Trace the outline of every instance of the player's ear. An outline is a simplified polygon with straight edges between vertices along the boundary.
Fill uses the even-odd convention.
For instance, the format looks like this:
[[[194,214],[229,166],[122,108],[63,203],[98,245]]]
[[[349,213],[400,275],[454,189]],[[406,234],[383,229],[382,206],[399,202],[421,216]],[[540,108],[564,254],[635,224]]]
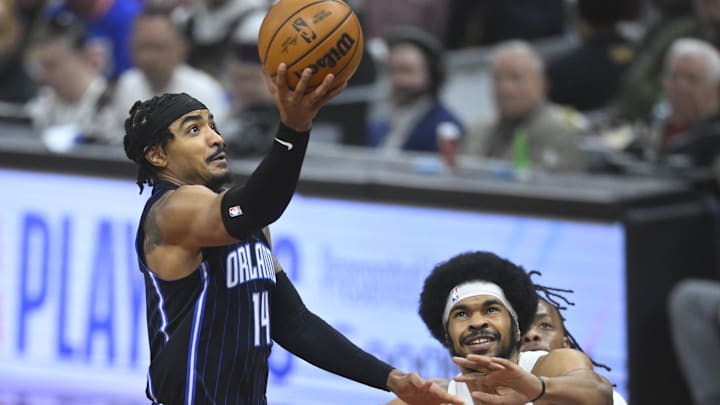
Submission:
[[[564,336],[563,339],[563,343],[562,347],[565,348],[571,348],[571,345],[569,340],[567,336]]]
[[[144,156],[147,161],[152,165],[156,167],[163,168],[167,166],[167,155],[163,147],[159,145],[146,148]]]

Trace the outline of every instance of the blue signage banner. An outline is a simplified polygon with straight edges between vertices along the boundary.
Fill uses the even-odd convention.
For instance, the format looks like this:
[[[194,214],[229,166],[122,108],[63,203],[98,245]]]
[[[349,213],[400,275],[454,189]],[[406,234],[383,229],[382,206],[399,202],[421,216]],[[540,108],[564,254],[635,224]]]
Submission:
[[[577,304],[566,312],[567,325],[584,349],[595,359],[612,367],[612,373],[601,371],[625,394],[626,382],[624,239],[621,225],[505,215],[310,197],[296,195],[282,218],[271,226],[275,254],[298,288],[307,306],[360,346],[402,370],[417,371],[425,377],[448,377],[458,372],[445,349],[429,335],[416,312],[421,283],[436,263],[467,250],[489,250],[544,274],[536,280],[541,284],[576,290],[569,298]],[[105,392],[144,404],[145,377],[149,358],[146,338],[143,279],[137,268],[133,242],[137,221],[148,192],[140,196],[134,181],[8,170],[1,169],[0,188],[5,191],[0,213],[0,392],[24,386],[36,389]],[[382,404],[392,395],[328,374],[274,346],[268,395],[270,404]]]

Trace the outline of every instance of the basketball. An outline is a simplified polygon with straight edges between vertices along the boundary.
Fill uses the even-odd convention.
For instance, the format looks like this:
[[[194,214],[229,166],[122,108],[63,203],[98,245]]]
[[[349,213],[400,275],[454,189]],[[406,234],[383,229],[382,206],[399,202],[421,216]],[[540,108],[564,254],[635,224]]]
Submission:
[[[306,91],[311,91],[321,84],[326,75],[330,73],[335,75],[334,85],[338,85],[350,79],[360,62],[363,54],[363,39],[362,28],[355,13],[343,0],[279,0],[270,9],[264,18],[258,34],[258,52],[265,71],[274,78],[279,64],[284,62],[288,68],[287,80],[289,88],[294,89],[298,82],[304,69],[309,68],[313,71]]]

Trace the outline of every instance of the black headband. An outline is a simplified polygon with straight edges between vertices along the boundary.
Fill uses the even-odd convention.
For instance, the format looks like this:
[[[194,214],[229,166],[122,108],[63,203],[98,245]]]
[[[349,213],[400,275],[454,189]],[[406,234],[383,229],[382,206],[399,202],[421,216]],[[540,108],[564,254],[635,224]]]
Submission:
[[[185,114],[195,110],[208,109],[205,105],[191,96],[185,93],[177,93],[171,98],[164,109],[155,111],[149,118],[143,127],[143,131],[147,136],[151,136],[157,132],[168,127],[173,122]]]

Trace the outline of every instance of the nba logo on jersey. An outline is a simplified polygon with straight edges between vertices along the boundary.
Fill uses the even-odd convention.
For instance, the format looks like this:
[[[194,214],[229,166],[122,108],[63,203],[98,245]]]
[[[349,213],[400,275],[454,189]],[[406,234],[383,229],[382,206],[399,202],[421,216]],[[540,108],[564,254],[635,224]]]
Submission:
[[[459,290],[456,286],[451,292],[451,303],[454,304],[459,300]]]
[[[242,215],[243,214],[242,210],[239,205],[237,205],[229,208],[228,209],[228,213],[231,218],[234,218]]]

